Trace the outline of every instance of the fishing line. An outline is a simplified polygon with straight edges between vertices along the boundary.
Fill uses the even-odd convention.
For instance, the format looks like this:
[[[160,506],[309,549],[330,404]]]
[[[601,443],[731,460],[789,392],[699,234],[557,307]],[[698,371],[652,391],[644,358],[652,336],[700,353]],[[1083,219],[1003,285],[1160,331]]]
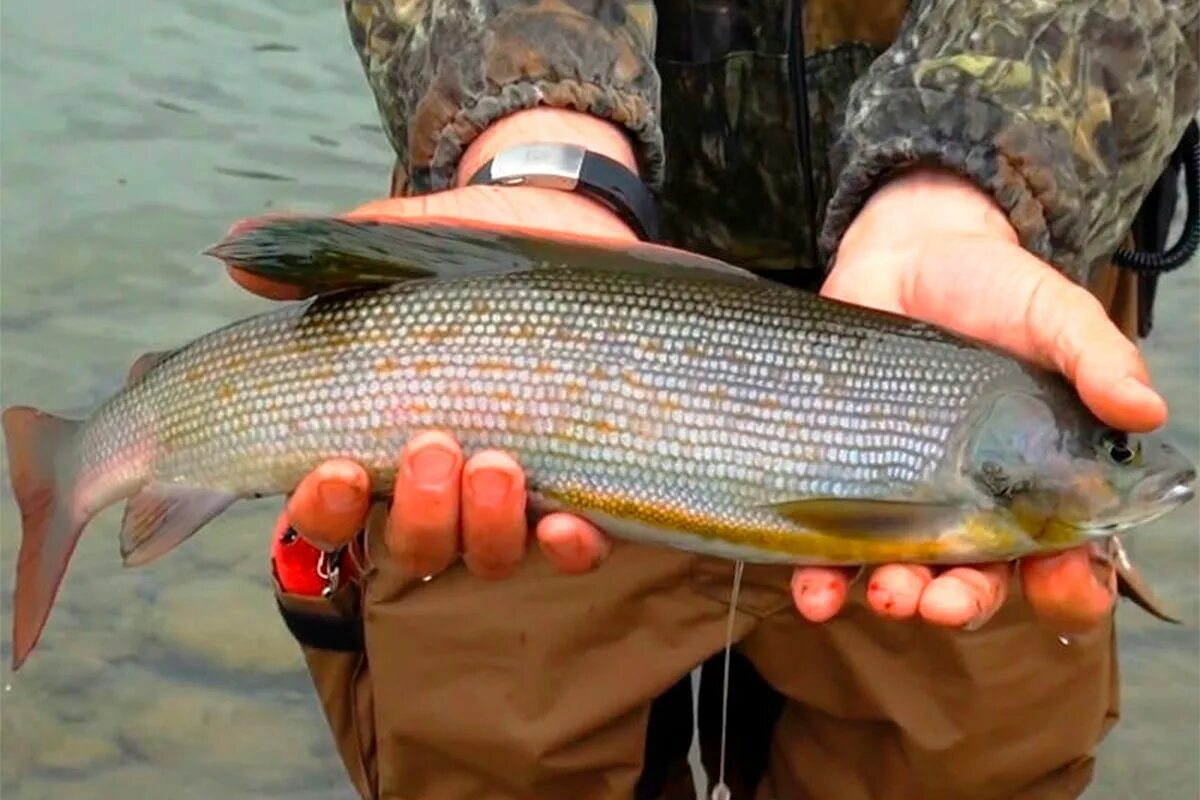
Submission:
[[[718,780],[711,793],[711,800],[731,800],[732,796],[731,791],[725,782],[726,750],[728,723],[728,700],[730,677],[730,660],[737,606],[744,563],[738,559],[735,566],[727,623],[724,660],[722,696],[722,715]]]

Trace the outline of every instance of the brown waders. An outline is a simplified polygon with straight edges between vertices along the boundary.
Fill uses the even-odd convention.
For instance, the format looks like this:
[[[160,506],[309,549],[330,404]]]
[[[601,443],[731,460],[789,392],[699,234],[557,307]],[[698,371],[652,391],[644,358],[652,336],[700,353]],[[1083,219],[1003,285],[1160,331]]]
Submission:
[[[561,576],[534,549],[515,577],[493,583],[475,578],[460,565],[427,582],[404,580],[383,548],[384,508],[377,507],[360,544],[366,577],[341,586],[329,600],[280,594],[281,607],[302,648],[342,758],[358,793],[369,800],[694,798],[685,756],[692,734],[690,671],[713,656],[703,678],[700,727],[710,787],[716,776],[721,663],[733,564],[670,550],[618,543],[602,566],[586,576]],[[1117,720],[1119,707],[1113,619],[1063,645],[1056,631],[1034,620],[1016,585],[1004,607],[981,630],[965,632],[879,619],[864,606],[864,581],[856,581],[844,611],[824,625],[805,622],[791,604],[788,567],[746,566],[736,625],[727,780],[735,798],[847,800],[1077,798],[1091,778],[1094,747]],[[1133,325],[1134,279],[1114,269],[1093,287],[1126,331]]]

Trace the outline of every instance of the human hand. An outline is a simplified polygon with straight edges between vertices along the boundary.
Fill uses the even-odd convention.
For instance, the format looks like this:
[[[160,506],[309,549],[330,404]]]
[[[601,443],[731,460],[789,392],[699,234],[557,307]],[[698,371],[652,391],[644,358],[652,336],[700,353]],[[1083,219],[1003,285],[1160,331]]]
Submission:
[[[1135,345],[1113,325],[1097,298],[1021,247],[1014,229],[990,198],[966,180],[940,170],[918,169],[895,178],[875,193],[846,232],[821,294],[921,319],[995,345],[1067,376],[1091,411],[1112,426],[1132,431],[1152,430],[1166,421],[1166,403],[1150,388],[1148,372]],[[868,581],[868,604],[881,616],[900,620],[917,616],[937,625],[974,628],[986,622],[1003,603],[1014,565],[1002,563],[948,569],[939,575],[926,566],[896,564],[877,567]],[[1035,613],[1064,633],[1091,627],[1110,611],[1116,595],[1115,573],[1105,567],[1097,575],[1090,546],[1050,556],[1025,558],[1020,564],[1023,591]],[[851,576],[844,570],[812,568],[797,571],[792,586],[798,609],[808,618],[818,622],[833,617],[843,604]]]
[[[479,577],[498,578],[511,574],[526,552],[528,537],[524,472],[510,455],[491,449],[466,458],[459,444],[445,432],[431,431],[415,435],[398,454],[398,474],[384,538],[403,571],[415,576],[437,574],[462,556],[466,566]],[[623,135],[609,123],[581,114],[538,108],[517,114],[490,128],[464,154],[458,188],[419,197],[384,199],[367,204],[344,215],[347,219],[402,219],[487,227],[496,226],[616,240],[637,241],[632,231],[609,210],[583,197],[556,190],[525,187],[465,186],[466,180],[502,146],[515,141],[575,141],[633,167],[634,155]],[[302,480],[290,497],[276,527],[277,535],[289,526],[312,545],[331,551],[345,544],[362,529],[369,511],[369,477],[362,466],[350,460],[336,459],[324,463]],[[608,540],[592,525],[572,515],[552,514],[538,521],[536,539],[552,563],[563,572],[576,573],[590,569],[608,550]],[[303,295],[294,288],[267,281],[231,266],[230,276],[245,289],[272,299],[295,299]]]

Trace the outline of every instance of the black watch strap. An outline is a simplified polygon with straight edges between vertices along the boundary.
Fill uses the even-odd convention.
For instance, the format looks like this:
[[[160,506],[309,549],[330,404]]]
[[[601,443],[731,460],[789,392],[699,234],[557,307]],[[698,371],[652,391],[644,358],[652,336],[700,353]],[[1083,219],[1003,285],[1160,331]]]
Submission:
[[[576,192],[600,202],[614,212],[644,240],[657,241],[660,235],[657,203],[647,186],[631,171],[617,161],[577,145],[557,143],[537,143],[520,145],[504,149],[477,171],[468,182],[473,185],[489,184],[534,186]]]

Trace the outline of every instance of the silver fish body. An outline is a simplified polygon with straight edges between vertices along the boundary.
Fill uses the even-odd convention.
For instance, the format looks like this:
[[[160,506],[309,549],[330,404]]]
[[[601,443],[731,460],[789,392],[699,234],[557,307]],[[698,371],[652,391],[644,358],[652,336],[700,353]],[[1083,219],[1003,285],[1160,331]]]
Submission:
[[[128,497],[121,549],[127,563],[146,563],[175,546],[238,498],[286,493],[323,460],[345,456],[365,465],[379,494],[389,492],[402,444],[417,431],[441,427],[458,438],[467,454],[487,447],[509,450],[524,467],[535,505],[579,512],[615,536],[756,562],[855,564],[898,560],[943,563],[989,561],[1068,547],[1096,534],[1140,523],[1189,498],[1194,471],[1171,446],[1154,439],[1140,445],[1138,465],[1112,463],[1111,448],[1131,441],[1094,420],[1061,379],[931,326],[828,300],[761,280],[558,266],[410,280],[324,295],[226,326],[150,363],[120,392],[78,425],[22,408],[5,412],[11,459],[32,463],[37,449],[53,454],[16,493],[30,498],[38,483],[70,487],[46,519],[27,521],[28,572],[19,582],[16,646],[22,659],[41,629],[74,540],[98,510]]]

